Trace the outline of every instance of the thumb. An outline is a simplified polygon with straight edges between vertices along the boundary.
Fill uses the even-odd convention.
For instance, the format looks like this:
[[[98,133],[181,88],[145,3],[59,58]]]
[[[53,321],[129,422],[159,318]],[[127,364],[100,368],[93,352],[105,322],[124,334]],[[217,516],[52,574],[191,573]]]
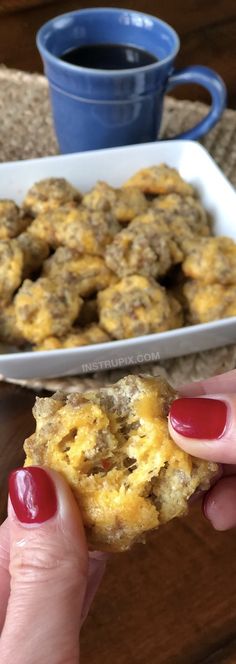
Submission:
[[[232,394],[218,394],[216,395],[207,395],[207,397],[189,398],[180,398],[175,400],[171,406],[169,416],[169,432],[174,441],[185,451],[194,456],[211,461],[226,464],[236,464],[236,395]]]
[[[10,565],[11,589],[5,622],[0,643],[0,660],[2,664],[12,661],[16,664],[37,664],[41,662],[77,664],[79,655],[79,630],[82,607],[86,588],[88,559],[85,538],[78,508],[72,494],[62,478],[56,473],[37,467],[27,467],[15,471],[10,475],[9,490],[9,503]]]

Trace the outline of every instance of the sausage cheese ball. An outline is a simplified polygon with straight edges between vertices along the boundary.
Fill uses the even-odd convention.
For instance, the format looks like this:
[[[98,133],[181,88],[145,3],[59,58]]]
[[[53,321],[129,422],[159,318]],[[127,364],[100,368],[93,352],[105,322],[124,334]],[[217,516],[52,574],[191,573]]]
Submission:
[[[81,394],[64,395],[59,393],[49,398],[37,398],[33,412],[36,420],[36,432],[25,441],[26,465],[45,465],[61,473],[69,483],[80,508],[90,546],[98,550],[121,551],[128,549],[137,541],[144,541],[147,533],[173,518],[187,513],[188,498],[199,488],[207,489],[217,469],[217,465],[190,456],[175,445],[168,432],[167,418],[169,407],[176,395],[163,379],[130,375],[124,378],[113,386]]]
[[[50,247],[55,247],[55,228],[54,219],[52,213],[44,213],[46,214],[38,215],[32,222],[29,228],[31,235],[40,240],[46,241]]]
[[[209,234],[208,222],[202,222],[197,225],[178,215],[173,215],[167,214],[156,206],[157,207],[150,207],[148,211],[142,215],[137,216],[129,225],[127,230],[134,230],[135,234],[143,232],[144,235],[147,232],[144,227],[154,225],[156,230],[156,234],[162,237],[167,236],[172,243],[172,251],[175,246],[174,259],[173,263],[177,263],[183,260],[184,256],[188,255],[193,243],[197,243],[200,236]]]
[[[82,303],[82,299],[62,281],[53,280],[46,278],[40,278],[33,282],[26,278],[15,297],[16,321],[20,331],[27,341],[37,344],[41,342],[46,338],[50,336],[56,336],[61,337],[69,330],[79,313]]]
[[[15,291],[20,285],[23,279],[39,268],[47,257],[49,252],[48,246],[46,242],[33,237],[30,233],[26,231],[13,240],[9,239],[0,241],[0,302],[3,300],[9,301]]]
[[[20,286],[22,278],[24,260],[23,253],[18,244],[17,239],[0,240],[0,309],[4,302],[9,303],[15,290]]]
[[[58,210],[53,216],[54,229],[55,235],[55,246],[63,245],[83,253],[103,256],[106,245],[112,241],[114,236],[121,228],[118,223],[110,212],[103,212],[91,211],[81,207],[70,211],[65,209]]]
[[[88,296],[97,291],[104,289],[116,280],[114,275],[106,265],[103,257],[86,254],[81,255],[76,251],[67,247],[59,247],[51,257],[44,263],[43,270],[43,275],[53,279],[57,278],[61,276],[68,283],[73,283],[78,293],[82,296]]]
[[[34,184],[27,193],[23,203],[23,207],[24,211],[34,217],[40,214],[49,212],[63,205],[74,206],[81,200],[81,193],[73,187],[69,182],[63,178],[52,178],[54,177],[42,180]]]
[[[13,240],[11,239],[0,241],[0,301],[9,301],[15,291],[20,285],[24,277],[28,276],[40,267],[45,259],[48,255],[49,251],[48,245],[45,241],[37,239],[32,236],[26,231]]]
[[[168,237],[171,237],[170,226],[167,221],[164,214],[151,208],[150,207],[147,211],[142,214],[136,216],[130,223],[127,228],[122,230],[134,229],[138,232],[143,230],[144,234],[146,231],[145,227],[155,223],[156,230],[158,231],[159,235],[168,235]]]
[[[162,195],[154,198],[150,204],[150,209],[154,212],[162,214],[172,230],[177,230],[181,229],[182,234],[191,233],[195,235],[209,236],[211,232],[211,227],[210,220],[200,201],[196,198],[192,196],[182,196],[176,193]]]
[[[15,307],[13,303],[0,309],[0,341],[5,343],[7,345],[20,347],[25,345],[25,340],[20,331],[17,325],[16,318],[16,314]]]
[[[207,284],[211,284],[218,283],[222,285],[232,284],[236,284],[236,242],[227,237],[221,236],[207,238],[199,238],[198,242],[193,242],[183,263],[182,268],[185,275],[194,279],[198,279]]]
[[[98,324],[91,324],[84,328],[75,328],[71,329],[69,333],[63,337],[59,338],[55,336],[48,337],[40,344],[34,347],[33,350],[38,351],[77,347],[94,344],[98,344],[110,341],[110,338],[106,332],[104,332]]]
[[[138,188],[130,187],[128,191],[125,189],[114,189],[106,183],[102,181],[96,183],[94,188],[83,197],[83,205],[94,211],[111,211],[116,219],[121,223],[126,223],[132,220],[136,215],[140,214],[146,210],[148,206],[148,202],[143,193]]]
[[[236,285],[207,284],[199,280],[190,281],[183,286],[183,293],[185,300],[185,307],[187,311],[187,319],[190,324],[206,323],[207,322],[228,317],[236,316]]]
[[[65,246],[75,250],[82,254],[103,255],[106,245],[110,243],[115,235],[121,228],[118,223],[110,212],[93,212],[81,206],[75,209],[71,209],[67,207],[62,207],[47,214],[38,216],[33,222],[30,227],[31,233],[40,238],[44,238],[53,247]]]
[[[173,324],[173,309],[169,302],[167,293],[163,287],[156,283],[153,279],[137,275],[133,275],[122,279],[116,284],[102,291],[98,295],[98,305],[100,317],[100,323],[103,329],[115,339],[127,338],[152,333],[165,331],[172,328]]]
[[[4,239],[13,238],[17,236],[26,228],[30,221],[30,220],[20,214],[20,211],[17,205],[11,200],[4,199],[0,201],[0,240]]]
[[[165,234],[160,232],[159,227],[155,222],[145,223],[140,223],[136,217],[128,227],[117,234],[113,241],[106,249],[105,258],[107,265],[120,277],[137,274],[154,277],[159,277],[166,274],[171,266],[181,261],[184,256],[176,244],[171,238],[168,233]]]
[[[49,255],[49,247],[47,243],[44,239],[37,238],[29,232],[27,231],[18,236],[17,241],[19,246],[23,253],[23,278],[27,277],[33,272],[37,271],[42,265],[44,261]]]
[[[124,185],[126,187],[130,187],[130,186],[139,188],[143,193],[148,194],[157,195],[161,194],[178,193],[182,196],[193,195],[195,194],[193,187],[185,181],[182,178],[176,169],[171,168],[164,164],[160,164],[160,165],[142,169],[137,172],[126,181]]]

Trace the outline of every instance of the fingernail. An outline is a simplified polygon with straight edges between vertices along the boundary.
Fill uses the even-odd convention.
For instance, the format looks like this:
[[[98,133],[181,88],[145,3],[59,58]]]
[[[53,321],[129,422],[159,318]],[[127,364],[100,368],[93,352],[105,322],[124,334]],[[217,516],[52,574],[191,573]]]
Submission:
[[[57,499],[54,485],[48,473],[40,467],[19,468],[11,473],[9,479],[9,493],[11,502],[16,515],[20,522],[28,524],[39,523],[45,522],[54,516],[57,510]]]
[[[188,438],[203,439],[210,440],[220,438],[223,434],[226,426],[227,416],[227,406],[225,402],[217,399],[201,398],[181,398],[174,401],[171,406],[169,416],[172,427],[178,433]]]

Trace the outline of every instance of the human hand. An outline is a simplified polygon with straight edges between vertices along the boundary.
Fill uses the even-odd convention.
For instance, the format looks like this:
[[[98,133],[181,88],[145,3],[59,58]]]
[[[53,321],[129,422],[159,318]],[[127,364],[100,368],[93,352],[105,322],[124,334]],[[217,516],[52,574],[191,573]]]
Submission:
[[[8,518],[0,528],[0,664],[47,664],[79,664],[79,637],[80,627],[86,616],[105,569],[106,555],[98,552],[88,554],[84,531],[78,507],[69,488],[61,476],[52,471],[36,467],[19,469],[10,476],[9,489]]]
[[[169,416],[169,427],[170,435],[182,449],[194,456],[223,464],[222,475],[216,483],[205,495],[203,502],[204,515],[210,520],[214,528],[222,531],[236,526],[236,370],[229,372],[207,380],[186,385],[178,391],[183,396],[172,403]]]

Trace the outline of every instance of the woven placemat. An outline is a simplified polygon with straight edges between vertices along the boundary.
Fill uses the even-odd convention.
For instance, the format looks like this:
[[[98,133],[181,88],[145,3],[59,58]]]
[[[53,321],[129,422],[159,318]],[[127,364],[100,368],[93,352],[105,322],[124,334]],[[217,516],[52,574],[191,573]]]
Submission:
[[[58,148],[53,129],[46,79],[42,76],[10,70],[1,65],[0,70],[0,162],[58,154]],[[67,391],[81,391],[110,384],[127,373],[148,373],[154,375],[163,374],[175,386],[187,381],[201,379],[236,368],[236,344],[217,349],[170,360],[161,361],[153,365],[143,365],[126,369],[80,376],[43,380],[19,380],[9,381],[39,390],[46,389],[53,391],[60,389]],[[236,111],[226,110],[221,120],[213,130],[201,141],[236,188]],[[191,127],[205,115],[209,109],[205,104],[187,101],[178,101],[168,96],[165,101],[161,134],[161,138],[170,138]]]

